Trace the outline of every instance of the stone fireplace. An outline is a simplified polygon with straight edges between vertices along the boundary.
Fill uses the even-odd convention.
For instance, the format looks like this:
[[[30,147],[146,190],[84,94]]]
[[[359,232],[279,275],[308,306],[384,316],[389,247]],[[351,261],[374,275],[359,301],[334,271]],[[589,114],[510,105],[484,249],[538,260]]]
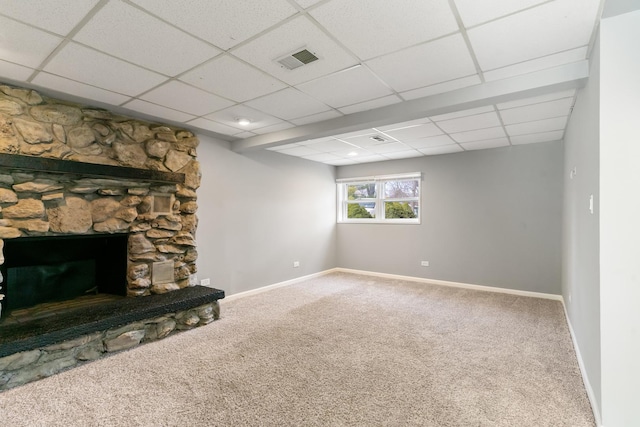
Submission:
[[[108,111],[49,99],[32,90],[0,85],[0,262],[2,275],[0,286],[0,327],[14,311],[61,299],[73,299],[93,294],[107,294],[137,299],[179,291],[195,285],[196,262],[197,190],[200,184],[200,170],[196,152],[198,140],[191,132],[160,124],[154,124],[114,114]],[[2,364],[7,354],[0,354],[0,390],[3,385],[3,370],[17,365],[13,362]],[[217,310],[210,310],[199,321],[190,320],[190,326],[211,322]],[[209,302],[217,309],[217,298]],[[145,341],[144,334],[137,341]]]

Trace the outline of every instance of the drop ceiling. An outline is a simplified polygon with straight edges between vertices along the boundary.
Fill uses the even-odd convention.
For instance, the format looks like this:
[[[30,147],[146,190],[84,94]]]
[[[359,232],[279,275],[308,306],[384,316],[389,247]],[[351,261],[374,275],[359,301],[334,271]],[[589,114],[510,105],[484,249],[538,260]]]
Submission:
[[[601,0],[236,0],[192,0],[183,3],[170,0],[59,0],[55,2],[0,0],[0,81],[38,89],[52,95],[112,109],[140,117],[173,124],[228,140],[235,151],[264,149],[334,165],[341,165],[561,140],[574,102],[576,91],[588,77],[587,62],[601,10]],[[278,61],[305,48],[319,59],[290,71]],[[238,124],[240,118],[249,119],[249,125]]]

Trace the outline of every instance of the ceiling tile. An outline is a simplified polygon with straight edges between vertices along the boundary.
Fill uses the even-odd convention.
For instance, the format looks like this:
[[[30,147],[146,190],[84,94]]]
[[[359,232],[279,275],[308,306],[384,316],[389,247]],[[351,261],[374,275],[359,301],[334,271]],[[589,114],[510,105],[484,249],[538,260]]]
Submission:
[[[402,92],[401,95],[405,100],[410,100],[447,92],[462,88],[476,85],[482,83],[480,77],[476,74],[469,76],[421,88]]]
[[[498,138],[506,136],[504,131],[502,127],[495,127],[493,128],[483,129],[451,134],[450,136],[458,143],[470,142]]]
[[[367,149],[373,146],[390,142],[394,142],[394,140],[378,133],[356,136],[345,138],[340,135],[336,137],[339,138],[343,141],[361,148]],[[373,139],[371,138],[375,136],[383,137],[384,141],[382,142]]]
[[[282,150],[278,150],[279,153],[295,156],[305,156],[321,154],[321,153],[306,146],[299,146],[295,147]]]
[[[526,98],[516,100],[497,104],[498,109],[500,110],[519,107],[534,104],[565,98],[573,98],[576,93],[576,89],[565,90],[567,91],[554,92],[549,94]]]
[[[482,129],[500,126],[501,124],[500,120],[496,112],[485,113],[437,122],[437,125],[447,133],[453,133],[469,131],[478,129]]]
[[[509,138],[498,138],[494,139],[474,142],[464,143],[461,144],[465,150],[474,150],[487,149],[501,147],[509,146]]]
[[[353,157],[357,163],[365,163],[383,161],[388,160],[387,158],[382,155],[379,155],[375,154],[373,155],[365,156],[359,157],[361,156],[357,156]]]
[[[463,150],[458,144],[451,145],[432,147],[418,150],[425,155],[436,155],[447,154],[451,153],[462,152]]]
[[[334,160],[324,161],[323,163],[336,166],[350,165],[357,164],[357,162],[351,158],[349,159],[342,158],[341,160]]]
[[[392,125],[379,126],[374,129],[385,132],[395,130],[426,124],[431,122],[428,118],[424,117],[424,118],[417,119],[398,123],[390,124]]]
[[[214,112],[229,107],[235,103],[225,99],[193,87],[179,81],[172,80],[159,87],[152,90],[141,96],[140,98],[154,103],[167,106],[174,109],[198,116]]]
[[[431,123],[426,123],[428,124],[417,125],[394,130],[383,131],[384,133],[389,135],[399,140],[411,139],[415,139],[434,136],[443,134],[442,130],[438,128],[438,127]]]
[[[590,40],[598,10],[600,0],[556,0],[539,6],[532,9],[509,16],[469,30],[468,35],[482,70],[489,70],[541,57],[547,55],[587,45]],[[541,32],[541,23],[544,23],[544,30]]]
[[[2,60],[33,68],[37,68],[53,51],[64,39],[4,17],[0,15],[0,26],[1,30],[0,45],[0,52],[2,56]]]
[[[569,115],[573,102],[573,98],[563,98],[563,99],[508,109],[499,111],[505,125],[527,122],[549,118]]]
[[[314,79],[346,68],[357,64],[357,60],[322,31],[305,16],[300,16],[278,27],[233,51],[234,55],[282,80],[289,84],[294,85]],[[305,48],[316,55],[319,59],[308,64],[292,70],[287,69],[276,61],[284,56],[298,52]]]
[[[129,96],[127,96],[88,85],[40,71],[33,80],[32,83],[40,86],[64,93],[80,97],[87,100],[87,104],[94,101],[115,105],[119,105],[131,99]]]
[[[309,141],[312,143],[306,144],[308,143],[303,144],[319,152],[334,152],[348,150],[352,150],[354,147],[342,141],[331,138],[323,138],[317,142]]]
[[[485,0],[481,1],[475,0],[454,0],[465,27],[469,27],[492,20],[545,2],[549,0],[511,0],[507,1],[501,0]]]
[[[314,161],[319,162],[336,161],[343,160],[343,158],[329,153],[321,153],[323,154],[319,154],[304,156],[302,156],[303,158]]]
[[[390,142],[392,143],[380,144],[376,145],[366,148],[370,151],[375,154],[383,154],[395,152],[406,151],[412,147],[410,147],[400,142]]]
[[[242,131],[247,130],[251,131],[252,130],[282,123],[280,119],[271,116],[263,112],[251,108],[245,105],[237,105],[218,111],[214,113],[206,115],[206,119],[214,120],[223,124],[233,127]],[[237,123],[239,118],[245,118],[252,122],[248,125],[244,126]]]
[[[295,126],[290,123],[286,122],[282,122],[280,123],[268,126],[261,128],[255,129],[252,131],[256,134],[265,134],[273,132],[275,132],[287,129],[294,127]]]
[[[188,125],[195,126],[193,127],[204,129],[221,134],[226,135],[232,135],[238,132],[238,129],[230,126],[224,125],[220,123],[203,118],[197,118],[186,123]]]
[[[416,46],[368,61],[367,65],[380,77],[396,91],[401,92],[476,74],[476,69],[463,38],[460,33],[434,41]]]
[[[402,100],[396,95],[390,95],[379,98],[339,108],[340,112],[347,114],[352,114],[357,112],[366,111],[373,109],[395,104],[402,102]]]
[[[332,154],[334,154],[342,157],[351,159],[352,158],[363,157],[367,157],[373,155],[370,151],[360,148],[355,147],[351,147],[350,149],[342,151],[333,152]]]
[[[247,102],[246,104],[252,107],[268,113],[272,115],[286,120],[298,118],[325,111],[330,110],[330,107],[303,93],[293,88],[288,88],[281,91]]]
[[[335,135],[332,137],[350,142],[354,138],[366,137],[379,134],[375,129],[367,128],[356,131]]]
[[[111,0],[72,38],[75,40],[117,57],[166,75],[174,76],[187,70],[219,54],[220,50],[177,29],[153,17],[146,13],[119,0]]]
[[[454,119],[484,113],[496,111],[492,105],[485,106],[469,109],[461,110],[450,113],[443,114],[432,116],[429,118],[434,121],[441,121]]]
[[[558,141],[562,139],[564,133],[563,129],[558,131],[544,132],[540,133],[530,134],[517,136],[513,136],[510,138],[512,145],[517,145],[535,143],[553,141]]]
[[[167,21],[179,27],[188,32],[212,43],[221,49],[226,50],[267,29],[298,11],[285,0],[256,1],[252,0],[222,0],[218,1],[204,0],[190,0],[187,8],[183,2],[172,0],[131,0],[135,3]]]
[[[392,159],[402,159],[407,158],[422,157],[424,154],[416,150],[405,150],[407,151],[402,151],[387,153],[385,153],[385,157]]]
[[[0,0],[0,11],[5,15],[46,30],[65,36],[73,29],[98,2],[98,0],[67,0],[45,1],[28,1]]]
[[[486,81],[494,81],[538,71],[586,59],[588,50],[587,46],[566,51],[523,62],[489,71],[485,71],[483,75]]]
[[[11,79],[18,80],[26,80],[30,77],[34,70],[30,68],[4,61],[0,60],[0,76]]]
[[[223,55],[184,74],[180,79],[202,89],[235,101],[241,102],[261,96],[285,88],[285,84],[229,55]]]
[[[166,78],[159,74],[144,69],[72,42],[55,55],[49,63],[45,66],[44,71],[84,83],[121,93],[134,96],[162,83]]]
[[[561,117],[557,118],[554,118],[530,122],[510,125],[505,126],[507,133],[511,136],[515,136],[533,133],[545,132],[559,130],[564,130],[567,122],[568,117]]]
[[[326,111],[321,113],[315,114],[295,119],[292,119],[289,121],[299,126],[306,125],[304,124],[314,123],[342,116],[341,113],[334,110],[329,110],[331,111]]]
[[[404,0],[401,5],[385,0],[333,0],[318,7],[310,12],[313,17],[362,59],[367,59],[436,38],[458,30],[455,18],[446,0]]]
[[[362,102],[392,94],[392,91],[370,72],[366,67],[360,66],[356,66],[297,86],[298,89],[335,108],[341,107]]]
[[[432,137],[407,140],[402,140],[407,145],[417,149],[420,149],[445,145],[450,145],[456,143],[447,135],[441,135]]]
[[[194,118],[194,116],[145,101],[136,99],[124,104],[123,107],[128,109],[134,111],[165,119],[180,122],[185,122]]]

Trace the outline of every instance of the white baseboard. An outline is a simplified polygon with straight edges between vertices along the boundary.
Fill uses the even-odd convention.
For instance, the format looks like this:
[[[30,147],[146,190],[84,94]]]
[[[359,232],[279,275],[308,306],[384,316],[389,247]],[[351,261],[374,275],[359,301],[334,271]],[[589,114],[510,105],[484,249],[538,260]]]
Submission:
[[[308,275],[303,276],[274,284],[265,286],[255,289],[230,295],[219,301],[222,303],[240,298],[265,292],[274,289],[290,285],[304,281],[310,279],[322,276],[336,271],[335,268]]]
[[[391,274],[358,270],[342,268],[336,268],[334,271],[344,272],[356,274],[374,276],[393,279],[411,281],[430,284],[468,289],[482,291],[508,294],[562,301],[562,296],[560,295],[527,291],[517,290],[505,288],[494,287],[441,280]]]
[[[569,330],[579,367],[583,380],[587,394],[594,416],[597,427],[603,427],[600,413],[598,408],[593,389],[588,378],[584,364],[574,331],[563,298],[562,300],[562,304]]]

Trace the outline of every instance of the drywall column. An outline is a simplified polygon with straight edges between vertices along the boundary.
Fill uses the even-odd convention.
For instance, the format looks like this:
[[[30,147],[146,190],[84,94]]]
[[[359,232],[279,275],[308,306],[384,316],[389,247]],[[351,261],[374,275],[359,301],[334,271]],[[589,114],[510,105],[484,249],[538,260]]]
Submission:
[[[637,44],[640,39],[640,10],[601,19],[600,136],[600,257],[601,337],[602,385],[602,419],[604,427],[616,427],[640,425],[640,407],[638,399],[638,388],[640,383],[640,151],[640,51]]]

